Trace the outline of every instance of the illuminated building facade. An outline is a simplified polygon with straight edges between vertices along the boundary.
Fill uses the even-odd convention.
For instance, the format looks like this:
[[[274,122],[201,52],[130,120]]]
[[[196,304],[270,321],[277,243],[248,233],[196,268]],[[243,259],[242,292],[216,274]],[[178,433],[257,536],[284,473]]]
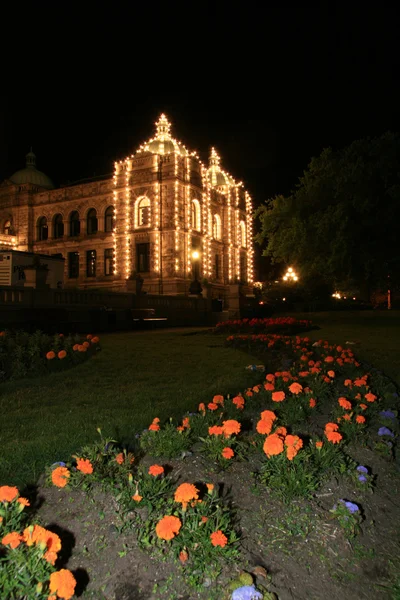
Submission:
[[[36,169],[34,153],[28,153],[26,168],[14,174],[0,185],[0,245],[45,254],[62,254],[65,259],[65,287],[126,289],[139,274],[143,281],[143,291],[158,294],[187,294],[193,277],[198,277],[214,297],[224,297],[228,285],[239,282],[253,284],[252,202],[242,184],[221,168],[220,158],[214,148],[210,152],[209,165],[204,165],[197,155],[171,136],[171,125],[162,114],[156,124],[156,134],[133,154],[115,164],[113,178],[72,185],[56,189],[48,177]]]

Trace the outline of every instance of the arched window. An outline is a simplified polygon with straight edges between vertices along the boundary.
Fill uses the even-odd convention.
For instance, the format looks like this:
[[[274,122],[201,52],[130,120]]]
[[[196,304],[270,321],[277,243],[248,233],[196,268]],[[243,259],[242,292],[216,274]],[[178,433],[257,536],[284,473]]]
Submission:
[[[110,206],[106,209],[105,214],[105,221],[104,228],[105,232],[112,232],[114,228],[114,207]]]
[[[200,204],[198,200],[193,198],[191,206],[191,223],[192,229],[199,231],[201,227],[200,222]]]
[[[97,233],[98,229],[98,222],[96,209],[92,208],[87,214],[87,232],[88,234],[92,234]]]
[[[137,220],[138,226],[150,226],[151,213],[151,209],[150,200],[148,197],[142,197],[139,201],[137,205]]]
[[[80,234],[80,220],[78,211],[73,211],[70,216],[70,236],[72,237],[79,236]]]
[[[213,219],[213,235],[214,239],[219,240],[221,240],[222,235],[221,230],[221,219],[219,215],[218,214],[214,214]]]
[[[56,214],[53,220],[53,237],[57,239],[58,238],[62,238],[64,234],[64,227],[63,218],[61,214]]]
[[[246,247],[246,227],[244,221],[240,221],[239,226],[239,240],[240,246],[245,247]]]
[[[12,226],[11,219],[10,221],[9,219],[5,221],[3,228],[3,233],[6,235],[12,235]]]
[[[43,241],[48,239],[48,229],[47,218],[43,216],[43,217],[39,218],[37,224],[37,240],[39,241]]]

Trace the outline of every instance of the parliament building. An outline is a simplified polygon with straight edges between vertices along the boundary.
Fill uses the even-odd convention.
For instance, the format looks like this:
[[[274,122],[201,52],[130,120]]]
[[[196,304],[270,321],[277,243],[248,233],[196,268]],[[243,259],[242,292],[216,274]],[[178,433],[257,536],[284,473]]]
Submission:
[[[157,122],[154,137],[140,146],[136,152],[115,164],[113,178],[78,183],[56,189],[49,177],[37,169],[35,156],[32,151],[27,154],[25,168],[16,172],[0,184],[0,248],[26,251],[47,255],[62,255],[65,260],[64,288],[104,288],[117,291],[126,291],[132,281],[138,278],[143,279],[143,291],[152,294],[188,294],[191,281],[198,279],[210,292],[212,297],[224,297],[228,285],[236,283],[253,284],[253,268],[252,202],[249,194],[240,183],[222,168],[220,158],[215,149],[211,149],[208,165],[203,164],[197,155],[171,136],[171,124],[163,114]]]

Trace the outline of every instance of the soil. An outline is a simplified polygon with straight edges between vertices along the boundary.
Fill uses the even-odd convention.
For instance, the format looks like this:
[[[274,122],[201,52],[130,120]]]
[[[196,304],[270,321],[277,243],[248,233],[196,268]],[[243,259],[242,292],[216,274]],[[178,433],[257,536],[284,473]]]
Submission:
[[[78,581],[77,596],[83,599],[114,600],[199,599],[210,600],[224,597],[227,583],[235,577],[241,568],[255,574],[255,581],[277,595],[280,600],[362,600],[367,599],[382,600],[394,598],[387,583],[392,579],[399,552],[400,495],[400,478],[397,466],[368,449],[358,447],[350,448],[352,457],[360,463],[368,466],[377,477],[374,493],[354,491],[354,484],[344,478],[332,480],[319,489],[312,500],[293,502],[288,506],[275,499],[267,491],[256,486],[251,471],[258,467],[253,463],[235,462],[223,474],[196,452],[179,461],[165,461],[179,476],[181,481],[205,481],[220,484],[223,494],[240,515],[242,562],[238,567],[226,567],[216,581],[205,580],[202,591],[194,591],[185,580],[180,565],[143,552],[136,543],[134,531],[120,533],[120,523],[114,498],[96,489],[89,492],[43,487],[37,489],[37,516],[43,525],[58,533],[63,541],[63,553],[59,562],[73,571]],[[365,516],[361,534],[349,543],[329,511],[338,497],[354,501],[361,505]],[[146,456],[146,464],[156,462]]]

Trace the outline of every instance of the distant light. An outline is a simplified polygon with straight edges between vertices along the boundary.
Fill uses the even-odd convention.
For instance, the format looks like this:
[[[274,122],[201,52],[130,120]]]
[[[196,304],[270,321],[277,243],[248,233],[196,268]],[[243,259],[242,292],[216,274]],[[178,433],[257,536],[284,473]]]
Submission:
[[[344,295],[344,299],[347,299],[346,295],[345,297]]]
[[[356,300],[356,297],[353,297],[353,300]]]
[[[291,267],[289,268],[288,269],[289,272],[293,272],[293,268]]]
[[[193,251],[192,253],[192,257],[195,261],[196,260],[198,259],[200,255],[198,251]]]
[[[285,296],[284,298],[282,298],[283,301],[287,301],[286,300]]]
[[[260,300],[259,305],[263,305],[264,303],[265,302],[261,301]]]

